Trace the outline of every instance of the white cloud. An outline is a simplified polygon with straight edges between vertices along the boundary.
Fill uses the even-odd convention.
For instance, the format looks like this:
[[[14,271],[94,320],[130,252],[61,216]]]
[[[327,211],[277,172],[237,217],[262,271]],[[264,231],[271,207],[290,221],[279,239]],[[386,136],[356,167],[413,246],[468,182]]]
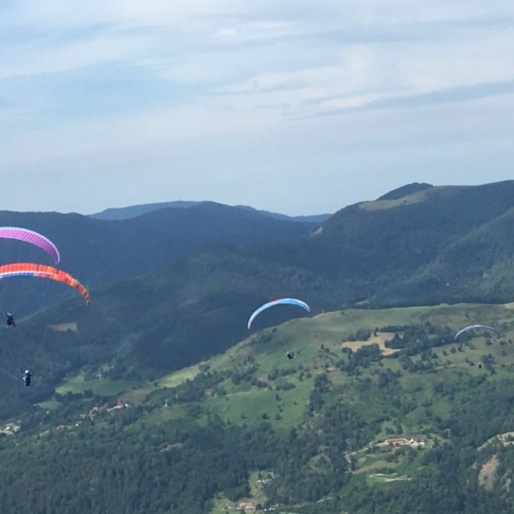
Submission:
[[[0,8],[0,172],[13,173],[27,184],[48,182],[49,177],[58,176],[61,189],[72,188],[68,195],[45,195],[46,201],[60,203],[63,197],[74,198],[77,211],[92,212],[88,202],[106,202],[96,208],[124,204],[119,178],[154,177],[142,188],[133,187],[130,198],[146,190],[143,201],[175,199],[174,190],[185,200],[186,195],[215,195],[219,202],[261,204],[259,198],[278,203],[282,193],[266,191],[265,184],[273,176],[280,192],[289,184],[291,194],[287,195],[292,209],[325,210],[322,199],[335,194],[331,184],[340,178],[353,184],[345,190],[359,196],[359,177],[381,176],[377,188],[409,175],[441,177],[432,167],[444,162],[460,171],[465,160],[470,176],[480,176],[484,154],[493,159],[498,170],[507,169],[493,155],[509,156],[510,147],[504,137],[514,113],[513,97],[514,3],[504,0],[485,3],[472,0],[395,0],[297,1],[244,3],[239,0],[141,1],[129,0],[98,1],[28,0]],[[108,194],[85,197],[71,192],[82,179],[88,188],[87,172],[102,171]],[[40,201],[39,187],[23,196],[27,202]],[[24,199],[15,195],[10,198],[21,207]],[[458,148],[465,148],[470,157],[466,159]],[[310,206],[301,198],[309,192]],[[164,180],[170,189],[155,186]],[[339,195],[339,201],[351,201]]]

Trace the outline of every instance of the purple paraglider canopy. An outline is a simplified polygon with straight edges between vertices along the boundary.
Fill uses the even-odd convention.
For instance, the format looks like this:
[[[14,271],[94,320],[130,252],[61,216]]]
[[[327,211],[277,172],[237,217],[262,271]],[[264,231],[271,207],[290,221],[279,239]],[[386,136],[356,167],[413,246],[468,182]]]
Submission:
[[[15,227],[0,227],[0,238],[14,239],[26,242],[37,246],[50,255],[56,264],[60,262],[60,255],[58,250],[54,243],[44,236],[34,231],[28,229]]]

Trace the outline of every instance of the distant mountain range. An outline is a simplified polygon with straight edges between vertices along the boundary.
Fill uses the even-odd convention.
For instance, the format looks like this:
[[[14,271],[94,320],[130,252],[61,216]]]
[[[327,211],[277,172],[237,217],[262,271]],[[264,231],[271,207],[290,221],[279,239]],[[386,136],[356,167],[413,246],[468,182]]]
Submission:
[[[152,211],[169,208],[189,208],[204,204],[209,204],[214,202],[201,201],[172,201],[168,202],[163,202],[137,205],[118,208],[110,208],[95,214],[89,215],[93,218],[108,220],[121,220],[133,218]],[[331,214],[323,214],[303,216],[288,216],[283,214],[271,212],[263,210],[258,210],[252,207],[248,206],[237,205],[236,208],[244,209],[277,219],[291,221],[298,221],[312,223],[319,223],[328,218]]]

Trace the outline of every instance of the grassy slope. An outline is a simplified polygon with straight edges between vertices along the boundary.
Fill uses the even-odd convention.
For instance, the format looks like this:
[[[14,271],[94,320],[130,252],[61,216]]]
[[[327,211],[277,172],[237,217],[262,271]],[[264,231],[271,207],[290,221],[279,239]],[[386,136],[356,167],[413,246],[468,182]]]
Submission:
[[[346,375],[330,365],[331,361],[344,358],[340,350],[346,339],[357,331],[390,325],[414,325],[429,322],[435,325],[446,325],[455,330],[474,322],[485,322],[502,328],[504,342],[514,335],[511,321],[512,309],[503,305],[462,305],[375,310],[350,310],[319,315],[310,319],[295,320],[254,335],[223,354],[209,361],[211,368],[220,370],[241,367],[252,357],[257,364],[256,377],[264,379],[275,370],[303,367],[307,373],[301,381],[297,372],[284,378],[296,388],[277,392],[276,387],[280,379],[273,381],[270,389],[225,384],[226,396],[212,397],[202,402],[202,407],[235,424],[258,423],[266,412],[270,422],[280,431],[287,431],[302,421],[316,374],[323,372],[323,367],[328,365],[330,380],[334,387],[334,395],[343,395],[363,416],[376,417],[382,409],[383,399],[375,388],[364,392],[360,388],[362,380],[388,368],[394,371],[401,369],[397,359],[386,359],[363,372],[363,376],[358,379]],[[434,397],[433,388],[437,381],[451,382],[467,376],[487,373],[492,378],[511,376],[514,365],[514,345],[487,339],[477,331],[468,347],[453,343],[437,348],[438,368],[435,373],[403,373],[399,385],[415,406],[410,412],[393,423],[387,421],[382,424],[382,430],[363,448],[354,449],[355,472],[366,476],[369,483],[382,483],[393,480],[403,480],[419,471],[422,452],[431,447],[434,429],[429,420],[436,416],[446,419],[452,407],[448,399]],[[388,448],[378,448],[376,444],[391,436],[391,429],[399,425],[401,430],[399,435],[424,437],[427,445],[419,450],[420,457],[408,459]],[[166,376],[161,382],[175,385],[182,379],[191,379],[199,369],[196,367]],[[475,365],[488,352],[495,357],[494,376]],[[283,354],[288,350],[296,351],[295,361],[288,361]],[[271,335],[270,341],[264,341],[263,335]],[[256,496],[254,501],[262,501],[261,496]],[[222,503],[217,501],[217,510]],[[322,344],[326,351],[320,351]]]
[[[434,325],[448,326],[456,331],[467,324],[482,322],[499,327],[504,338],[514,337],[514,331],[510,328],[513,309],[504,305],[484,305],[461,304],[452,306],[418,307],[367,310],[352,309],[289,321],[277,327],[256,333],[224,353],[206,361],[212,370],[245,369],[247,360],[257,365],[256,378],[266,381],[268,376],[274,372],[295,369],[295,373],[281,377],[297,387],[279,393],[287,407],[284,412],[285,418],[276,422],[277,427],[291,428],[302,415],[315,376],[328,366],[332,383],[349,389],[351,396],[355,380],[330,365],[339,360],[347,359],[341,352],[342,346],[357,347],[370,342],[349,342],[348,338],[360,330],[372,330],[386,326],[423,324],[429,322]],[[436,348],[436,354],[446,349],[448,356],[440,356],[440,368],[436,374],[424,375],[422,380],[416,375],[405,374],[402,378],[403,385],[420,393],[420,382],[428,386],[440,378],[439,374],[479,373],[465,359],[478,362],[481,356],[490,352],[495,356],[498,363],[498,377],[508,374],[507,368],[514,360],[514,351],[510,354],[511,346],[503,347],[496,344],[488,346],[483,334],[476,332],[471,347],[466,346],[463,352],[451,353],[451,348],[460,346],[455,343]],[[275,390],[245,386],[234,386],[227,381],[223,384],[228,395],[207,399],[206,405],[232,422],[237,422],[246,416],[246,421],[259,418],[259,414],[267,409],[272,413],[276,409]],[[195,365],[162,377],[156,382],[156,386],[145,386],[142,390],[149,391],[161,388],[172,388],[194,378],[199,372],[199,366]],[[398,361],[391,359],[385,359],[364,373],[372,374],[379,365],[381,369],[399,369]],[[312,377],[301,380],[297,377],[301,368]],[[295,360],[289,361],[285,356],[286,351],[295,351]],[[332,352],[320,351],[321,347]]]
[[[447,418],[452,410],[450,399],[434,396],[433,389],[437,382],[451,383],[473,375],[486,374],[490,380],[513,376],[514,362],[514,346],[508,339],[514,337],[513,306],[460,304],[451,306],[419,307],[372,310],[352,309],[292,320],[277,327],[254,333],[231,349],[209,360],[163,377],[151,383],[94,380],[86,381],[81,374],[64,381],[58,392],[92,390],[96,393],[114,395],[135,403],[147,400],[157,408],[143,413],[136,423],[158,423],[173,420],[187,420],[192,406],[200,406],[203,420],[211,412],[234,424],[256,425],[265,418],[280,432],[285,434],[291,429],[302,425],[317,374],[326,373],[332,386],[330,394],[334,400],[340,399],[348,403],[365,419],[373,420],[388,412],[386,393],[376,387],[378,372],[402,370],[398,359],[387,357],[363,370],[360,376],[349,376],[334,365],[341,360],[348,361],[348,355],[340,350],[344,346],[361,347],[362,342],[348,341],[358,330],[370,330],[395,325],[421,325],[429,322],[433,325],[446,326],[455,331],[468,324],[481,322],[495,326],[502,331],[502,339],[487,339],[483,333],[475,332],[469,344],[452,343],[433,349],[437,355],[436,371],[411,373],[403,370],[398,383],[403,402],[413,404],[407,412],[383,421],[380,429],[364,447],[353,447],[346,457],[353,460],[355,473],[365,475],[369,483],[381,483],[392,480],[404,480],[419,470],[419,458],[406,458],[400,453],[375,445],[393,435],[418,436],[427,439],[426,449],[431,447],[435,430],[432,420],[436,417]],[[236,385],[229,378],[216,385],[225,392],[220,394],[213,390],[200,402],[167,405],[163,400],[163,392],[168,391],[171,398],[174,388],[195,377],[207,366],[213,371],[236,370],[243,371],[250,366],[256,367],[253,377],[267,383],[267,387],[251,386],[247,380]],[[480,369],[476,364],[488,353],[494,356],[493,375],[490,370]],[[221,497],[216,503],[215,512],[219,512],[227,502]],[[291,361],[286,358],[285,351],[295,351],[295,359]],[[261,489],[252,498],[262,503],[263,495]],[[286,390],[279,387],[286,382],[296,387]],[[269,375],[280,375],[270,380]]]

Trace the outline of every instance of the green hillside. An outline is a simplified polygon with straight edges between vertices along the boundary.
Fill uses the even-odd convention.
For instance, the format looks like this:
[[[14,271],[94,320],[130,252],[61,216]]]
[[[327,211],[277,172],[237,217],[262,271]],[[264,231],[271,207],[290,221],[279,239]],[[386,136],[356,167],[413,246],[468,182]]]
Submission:
[[[6,509],[37,509],[44,495],[45,512],[191,512],[218,514],[245,504],[262,511],[272,507],[276,512],[371,513],[388,504],[388,513],[427,512],[451,513],[509,512],[514,506],[510,477],[514,454],[510,445],[514,424],[513,388],[514,384],[514,324],[511,305],[462,304],[373,310],[350,309],[298,319],[258,332],[214,358],[151,381],[69,374],[61,383],[53,404],[12,421],[22,428],[0,440],[4,468],[0,491]],[[476,329],[455,342],[454,333],[464,325],[480,322],[489,324],[501,331],[501,338]],[[50,472],[56,479],[50,495],[45,477]],[[295,353],[293,361],[286,358],[286,351]],[[10,434],[14,428],[6,424],[4,432]],[[31,454],[31,466],[24,465]]]
[[[40,232],[58,222],[68,227],[59,233],[71,235],[60,247],[83,238],[86,250],[75,263],[77,271],[96,269],[89,307],[76,295],[52,306],[52,285],[40,285],[47,308],[18,318],[16,329],[1,328],[0,363],[0,451],[4,465],[0,491],[4,510],[58,513],[218,513],[243,509],[245,501],[258,511],[371,514],[387,508],[391,514],[412,512],[477,514],[514,511],[511,483],[514,461],[512,449],[514,368],[513,269],[514,181],[473,187],[406,187],[378,199],[341,209],[311,233],[295,221],[295,230],[248,211],[243,218],[220,206],[204,206],[205,211],[178,215],[156,211],[124,222],[37,216]],[[293,306],[270,309],[257,317],[250,333],[245,325],[251,312],[262,303],[281,296],[295,296],[312,305],[311,316]],[[4,281],[1,291],[10,304],[39,294],[27,277]],[[485,322],[501,331],[501,338],[474,331],[454,341],[454,334],[463,325]],[[34,370],[34,386],[24,389],[18,375],[19,368]],[[162,237],[164,227],[176,227],[171,238]],[[12,297],[7,282],[18,287]]]
[[[18,368],[37,363],[42,384],[36,397],[50,397],[64,374],[79,370],[87,375],[100,373],[101,368],[118,377],[148,379],[188,366],[224,351],[247,335],[246,322],[250,313],[260,304],[281,296],[296,296],[311,304],[314,314],[355,306],[384,307],[464,302],[510,302],[514,297],[513,239],[509,236],[514,223],[514,181],[471,187],[436,187],[408,188],[402,193],[344,208],[322,224],[313,234],[271,241],[270,233],[286,235],[268,217],[263,221],[258,213],[244,212],[250,218],[235,222],[233,209],[210,204],[186,215],[189,209],[177,209],[181,214],[166,213],[168,221],[184,236],[190,229],[199,241],[214,225],[204,225],[209,216],[219,225],[213,236],[245,234],[246,240],[261,239],[260,243],[216,243],[179,257],[164,259],[164,263],[143,274],[138,274],[91,289],[92,301],[88,309],[74,297],[68,302],[23,319],[18,334],[6,333],[6,341],[13,340],[4,350],[0,379],[6,393],[0,400],[0,419],[27,407],[17,400],[16,381],[11,377]],[[160,241],[164,212],[155,211],[126,222],[136,223],[140,233],[157,249],[161,244],[170,249],[173,241]],[[146,256],[133,232],[122,222],[106,222],[111,232],[121,223],[116,240],[134,253]],[[276,325],[297,314],[282,308],[256,320],[255,330]],[[31,297],[30,278],[19,278],[4,282],[16,290],[16,297],[7,296],[14,311],[20,296]],[[99,265],[91,253],[83,257],[107,277],[115,267],[129,269],[110,257],[118,253],[104,254]],[[60,333],[48,327],[71,322],[77,329]],[[149,253],[156,259],[162,257],[155,250]],[[44,283],[45,289],[61,285]],[[14,340],[23,341],[20,347]]]
[[[90,290],[119,280],[142,274],[163,265],[172,259],[193,253],[207,246],[223,242],[251,244],[298,237],[307,234],[318,223],[276,219],[257,211],[207,202],[185,208],[166,208],[146,213],[134,218],[123,220],[102,220],[76,214],[46,213],[24,213],[0,211],[0,225],[24,227],[39,232],[52,240],[59,249],[61,256],[59,267],[73,275]],[[58,284],[20,278],[12,280],[2,280],[0,284],[0,300],[5,309],[16,312],[18,316],[28,315],[38,309],[74,297],[68,288]],[[20,262],[49,262],[48,257],[39,248],[19,241],[1,239],[1,263]]]

